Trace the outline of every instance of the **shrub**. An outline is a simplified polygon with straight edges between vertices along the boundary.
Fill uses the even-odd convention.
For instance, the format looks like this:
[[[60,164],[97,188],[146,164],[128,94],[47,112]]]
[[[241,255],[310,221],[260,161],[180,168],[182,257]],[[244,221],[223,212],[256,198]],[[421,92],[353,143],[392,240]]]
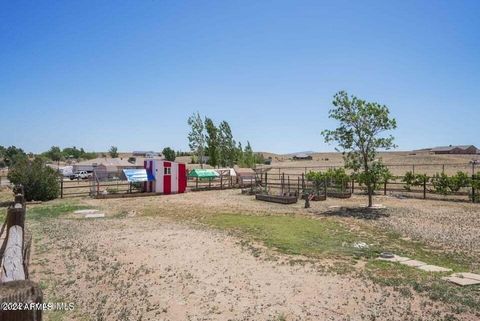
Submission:
[[[440,194],[444,195],[448,195],[450,191],[449,189],[450,183],[449,177],[446,174],[442,173],[441,174],[437,173],[431,178],[431,182],[434,188],[434,192]]]
[[[306,174],[306,179],[313,182],[317,193],[318,194],[320,190],[324,186],[325,182],[330,186],[332,186],[340,192],[345,192],[346,190],[347,183],[350,179],[350,175],[346,173],[344,168],[338,168],[336,169],[329,169],[325,172],[319,172],[311,171]]]
[[[36,200],[39,201],[46,201],[54,199],[58,197],[60,190],[60,186],[57,172],[53,169],[45,165],[45,163],[41,158],[37,158],[33,161],[25,159],[20,160],[13,166],[9,172],[8,177],[11,183],[18,185],[19,184],[23,185],[26,199],[28,201]]]
[[[410,191],[412,186],[422,186],[425,181],[426,183],[427,178],[427,174],[414,174],[413,172],[409,171],[410,172],[406,172],[404,177],[403,177],[401,181],[405,183],[404,188],[408,191]]]
[[[318,172],[314,171],[310,171],[305,176],[307,180],[313,182],[314,187],[314,191],[316,195],[319,195],[321,190],[324,188],[324,184],[327,178],[327,177],[326,173],[323,173],[319,171]]]
[[[354,174],[354,178],[358,181],[359,184],[367,186],[369,185],[372,186],[373,190],[374,191],[380,188],[380,184],[385,183],[393,177],[391,173],[387,167],[380,162],[374,162],[371,166],[369,173],[362,172],[358,172]]]
[[[456,174],[449,178],[449,187],[452,192],[458,192],[462,187],[466,187],[470,186],[470,179],[469,175],[463,172],[460,171],[456,173]]]

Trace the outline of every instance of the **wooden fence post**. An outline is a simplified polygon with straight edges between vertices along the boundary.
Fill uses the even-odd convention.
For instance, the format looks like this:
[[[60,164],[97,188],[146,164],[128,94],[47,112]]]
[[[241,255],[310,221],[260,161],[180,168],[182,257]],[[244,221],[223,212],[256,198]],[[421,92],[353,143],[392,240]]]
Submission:
[[[221,180],[220,183],[221,183],[220,186],[221,184],[220,189],[223,189],[223,174],[221,174],[220,179]]]
[[[268,191],[268,175],[267,177],[268,173],[266,171],[265,174],[265,191]]]
[[[0,303],[31,303],[41,305],[43,304],[43,296],[42,291],[39,285],[29,280],[24,280],[20,281],[14,281],[0,284]],[[42,309],[1,310],[0,308],[0,320],[30,321],[42,321]]]
[[[423,182],[423,199],[426,199],[426,191],[427,177],[424,177]]]
[[[62,177],[60,182],[61,188],[61,197],[63,200],[64,188],[64,184],[63,179]]]
[[[387,179],[385,179],[384,184],[384,195],[387,195]]]
[[[297,198],[300,194],[300,177],[297,177]]]
[[[351,183],[351,193],[354,194],[354,186],[355,182],[353,177]]]

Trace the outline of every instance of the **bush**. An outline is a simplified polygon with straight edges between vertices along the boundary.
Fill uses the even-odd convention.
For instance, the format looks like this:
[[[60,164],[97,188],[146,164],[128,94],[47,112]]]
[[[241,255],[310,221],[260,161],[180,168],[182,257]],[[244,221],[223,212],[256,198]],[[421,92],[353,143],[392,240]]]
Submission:
[[[27,201],[37,200],[38,201],[48,201],[57,198],[60,192],[60,186],[57,172],[53,169],[45,165],[45,162],[41,159],[37,158],[33,161],[25,159],[20,160],[9,170],[8,178],[10,182],[16,185],[20,184],[24,186],[25,197]]]
[[[470,186],[470,179],[469,175],[463,172],[460,171],[455,175],[449,178],[449,187],[452,192],[458,192],[462,187],[466,187]]]
[[[411,191],[411,186],[422,186],[425,181],[426,183],[427,178],[427,174],[414,174],[413,172],[409,171],[410,172],[406,172],[404,177],[403,177],[401,181],[405,183],[404,187],[407,191]]]
[[[324,186],[325,182],[330,186],[332,186],[339,192],[345,192],[347,184],[350,180],[350,176],[346,173],[344,168],[340,168],[336,169],[329,169],[325,172],[319,172],[311,171],[306,174],[306,179],[314,183],[315,190],[318,195],[320,189]]]
[[[386,166],[379,162],[374,162],[371,166],[370,170],[368,174],[364,172],[357,172],[352,176],[357,180],[359,184],[367,186],[369,185],[373,187],[373,191],[380,189],[380,184],[387,182],[393,177],[389,170]]]
[[[446,174],[442,173],[441,174],[437,173],[431,178],[431,182],[434,188],[435,193],[436,193],[444,195],[448,195],[450,191],[449,188],[450,182],[449,178]]]

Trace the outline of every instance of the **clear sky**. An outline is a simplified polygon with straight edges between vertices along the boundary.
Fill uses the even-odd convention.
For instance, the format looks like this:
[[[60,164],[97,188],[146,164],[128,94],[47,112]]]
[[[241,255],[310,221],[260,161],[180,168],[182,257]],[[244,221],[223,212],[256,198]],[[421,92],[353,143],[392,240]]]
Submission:
[[[386,104],[397,119],[396,141],[401,150],[449,144],[478,144],[480,84],[480,1],[249,1],[136,1],[0,1],[0,145],[17,145],[28,151],[40,152],[54,145],[83,147],[89,150],[104,151],[114,144],[122,151],[161,149],[166,146],[187,151],[187,117],[196,110],[218,122],[225,119],[231,124],[235,137],[243,142],[250,141],[254,150],[284,153],[308,150],[325,151],[334,149],[323,142],[320,131],[335,125],[328,117],[332,96],[341,89],[362,98]]]

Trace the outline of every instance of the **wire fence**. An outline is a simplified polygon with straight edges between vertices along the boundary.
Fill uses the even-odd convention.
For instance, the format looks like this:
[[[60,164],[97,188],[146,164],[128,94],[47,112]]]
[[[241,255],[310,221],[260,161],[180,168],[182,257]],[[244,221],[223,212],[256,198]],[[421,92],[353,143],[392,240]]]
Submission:
[[[273,195],[295,195],[298,197],[313,193],[319,196],[340,198],[347,198],[354,194],[365,194],[367,191],[366,187],[352,178],[337,181],[330,179],[325,179],[316,186],[316,183],[307,179],[305,173],[300,174],[288,172],[273,173],[270,171],[266,172],[258,172],[256,182],[261,189],[263,193]],[[480,202],[480,192],[474,187],[478,185],[480,178],[472,175],[463,186],[450,190],[447,188],[440,188],[434,177],[425,175],[422,180],[413,184],[407,182],[405,176],[394,176],[385,181],[378,182],[375,187],[375,194],[391,195],[401,198],[405,197],[425,199]]]

